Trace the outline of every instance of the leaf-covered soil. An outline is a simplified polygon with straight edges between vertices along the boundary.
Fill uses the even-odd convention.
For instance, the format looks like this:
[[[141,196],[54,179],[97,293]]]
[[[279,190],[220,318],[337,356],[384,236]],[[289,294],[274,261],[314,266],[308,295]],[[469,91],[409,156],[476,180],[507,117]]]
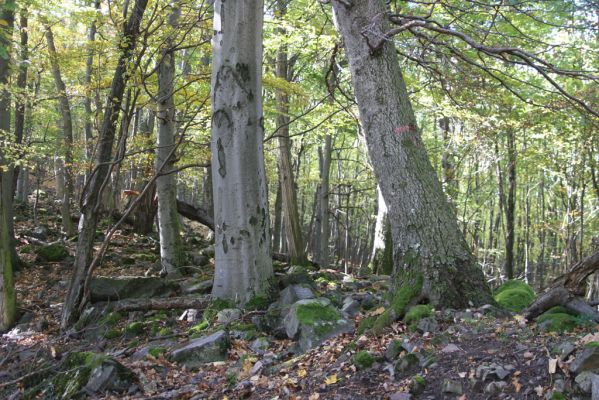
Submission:
[[[99,337],[83,332],[61,332],[59,328],[61,306],[70,274],[71,257],[59,262],[36,262],[35,247],[27,234],[37,226],[25,220],[18,223],[19,254],[28,265],[18,273],[16,282],[21,318],[19,328],[0,338],[0,398],[17,398],[23,388],[33,386],[53,371],[66,355],[74,351],[92,351],[112,355],[136,374],[137,381],[126,394],[94,396],[98,398],[208,399],[238,398],[271,399],[406,399],[415,375],[424,377],[424,390],[410,396],[414,399],[526,399],[543,398],[553,390],[568,391],[573,383],[567,368],[574,355],[560,359],[555,347],[569,342],[577,346],[596,338],[596,326],[561,334],[547,333],[511,314],[502,318],[474,310],[444,310],[433,312],[437,327],[429,331],[409,329],[401,320],[389,327],[379,336],[351,334],[341,335],[304,354],[293,354],[293,341],[268,337],[270,345],[264,354],[256,354],[250,348],[251,340],[234,339],[226,361],[208,364],[192,371],[168,361],[160,354],[140,357],[139,351],[150,346],[169,346],[188,339],[190,329],[195,323],[180,319],[183,310],[173,310],[156,319],[158,312],[132,312],[115,324],[121,333],[112,338]],[[155,264],[157,245],[155,239],[123,231],[116,235],[108,255],[96,274],[108,276],[158,274]],[[331,292],[341,293],[370,292],[374,295],[382,295],[386,285],[370,280],[343,280],[343,274],[329,271],[327,279],[318,281],[321,296]],[[418,355],[418,364],[396,372],[393,362],[385,358],[385,351],[394,339],[405,343],[410,352]],[[354,353],[367,350],[376,360],[370,368],[358,369],[353,361]],[[483,383],[481,375],[488,366],[500,367],[505,374],[501,379],[491,373]],[[49,236],[43,240],[49,242],[59,239],[54,221],[47,217]],[[361,318],[382,312],[376,308],[361,311],[354,320],[357,327]],[[127,326],[136,321],[143,322],[144,329],[127,333]],[[203,277],[211,276],[213,265],[209,264],[196,272]],[[260,310],[244,313],[243,320],[248,323]],[[487,386],[492,382],[506,382],[494,391]],[[448,384],[461,389],[452,394],[445,391]],[[65,242],[70,254],[74,253],[75,242]],[[193,250],[193,240],[187,244]]]

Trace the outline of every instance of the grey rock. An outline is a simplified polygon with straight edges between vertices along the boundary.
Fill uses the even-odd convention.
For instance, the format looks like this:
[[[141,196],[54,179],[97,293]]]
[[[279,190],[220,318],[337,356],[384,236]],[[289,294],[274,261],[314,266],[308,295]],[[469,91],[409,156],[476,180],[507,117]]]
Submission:
[[[447,345],[440,351],[443,353],[452,353],[462,351],[457,345],[451,343]]]
[[[594,375],[591,380],[592,384],[592,388],[591,392],[592,396],[592,400],[599,400],[599,375]]]
[[[576,374],[585,371],[593,371],[599,369],[599,347],[587,347],[581,353],[577,355],[575,359],[570,366],[570,371]]]
[[[254,353],[259,354],[263,354],[266,352],[270,345],[270,343],[268,339],[264,337],[261,337],[256,339],[251,343],[250,348]]]
[[[210,260],[209,261],[209,257],[204,254],[194,253],[189,253],[189,258],[193,265],[198,266],[204,266],[208,264]]]
[[[575,377],[575,382],[582,393],[591,393],[592,387],[592,378],[597,375],[592,372],[588,371],[584,371],[579,374]]]
[[[438,325],[437,321],[433,318],[423,318],[418,322],[417,327],[417,331],[421,333],[430,332],[430,333],[434,333],[438,331]]]
[[[260,371],[261,371],[263,367],[263,363],[261,361],[257,361],[250,370],[249,372],[250,376],[252,376],[256,374]]]
[[[205,256],[209,258],[214,258],[215,254],[215,249],[213,245],[211,245],[201,250],[200,254]]]
[[[553,385],[554,389],[560,392],[564,392],[566,388],[566,383],[564,380],[564,379],[559,378],[555,380]]]
[[[207,280],[199,282],[192,280],[181,282],[180,286],[183,293],[188,294],[205,294],[209,293],[212,288],[213,284],[213,280]]]
[[[565,361],[576,349],[576,347],[574,343],[570,342],[564,342],[557,346],[556,350],[557,350],[558,355],[560,355],[561,360]]]
[[[484,393],[488,394],[493,395],[497,394],[503,391],[504,388],[508,385],[506,382],[502,381],[498,381],[496,382],[491,382],[485,386],[484,391]]]
[[[467,310],[468,311],[459,311],[454,314],[454,318],[456,321],[465,320],[469,320],[473,319],[473,314],[471,311]]]
[[[185,343],[172,351],[169,355],[170,360],[184,365],[189,368],[194,368],[206,363],[225,360],[230,344],[227,334],[223,331],[219,331],[211,335],[202,337]]]
[[[91,301],[95,302],[133,298],[166,297],[178,291],[180,286],[175,283],[159,277],[130,277],[122,276],[120,277],[97,277],[92,279],[90,285]]]
[[[294,284],[287,287],[280,292],[280,298],[278,302],[279,306],[284,309],[289,307],[299,300],[313,299],[315,296],[311,288],[307,285],[298,284]]]
[[[234,308],[230,308],[232,309],[224,309],[218,312],[217,315],[217,323],[222,324],[229,324],[240,319],[241,317],[241,310]]]
[[[405,350],[405,349],[402,344],[403,343],[398,340],[392,340],[388,345],[385,352],[385,358],[389,361],[393,361],[398,357],[401,352]]]
[[[463,394],[463,390],[462,383],[456,380],[444,379],[442,386],[442,392],[447,393],[449,393],[459,395]]]
[[[357,315],[359,311],[360,307],[360,302],[357,301],[350,297],[349,297],[344,300],[344,302],[341,311],[350,317],[353,317]]]
[[[93,369],[84,390],[91,394],[106,392],[107,390],[121,392],[128,389],[132,382],[132,373],[119,363],[113,360],[107,360],[100,365]]]
[[[483,382],[490,378],[494,377],[502,380],[509,376],[514,368],[510,365],[503,367],[494,363],[488,365],[479,365],[476,370],[475,376]]]
[[[414,369],[418,366],[420,361],[417,355],[413,353],[409,353],[396,362],[395,367],[395,373],[399,375],[403,374]]]

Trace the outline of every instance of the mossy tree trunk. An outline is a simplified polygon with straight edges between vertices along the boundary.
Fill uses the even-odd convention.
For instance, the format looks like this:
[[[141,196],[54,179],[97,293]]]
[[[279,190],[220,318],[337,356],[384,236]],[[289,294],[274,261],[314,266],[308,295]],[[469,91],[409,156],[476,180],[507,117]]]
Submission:
[[[415,285],[418,276],[422,276],[422,284],[419,297],[438,307],[465,307],[492,301],[490,293],[482,272],[478,267],[461,231],[458,226],[456,217],[445,196],[438,178],[431,164],[421,139],[392,40],[380,40],[389,29],[386,6],[384,0],[332,0],[339,31],[342,35],[352,75],[353,85],[359,108],[361,122],[365,132],[369,153],[376,177],[386,202],[394,246],[394,265],[393,276],[395,289]]]

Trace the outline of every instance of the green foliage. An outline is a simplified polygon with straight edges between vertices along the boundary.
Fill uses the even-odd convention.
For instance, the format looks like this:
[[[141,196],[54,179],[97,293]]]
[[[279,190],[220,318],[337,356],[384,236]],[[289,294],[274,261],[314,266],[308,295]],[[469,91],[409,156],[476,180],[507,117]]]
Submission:
[[[125,331],[126,334],[131,335],[137,335],[141,334],[145,331],[145,327],[143,323],[141,322],[135,321],[137,322],[133,322],[126,326]]]
[[[357,368],[361,370],[370,368],[374,364],[375,360],[373,356],[367,351],[360,351],[355,354],[352,358],[352,362]]]
[[[370,317],[366,317],[361,320],[357,330],[358,335],[361,335],[372,328],[374,324],[377,319],[377,317],[373,316],[368,316]]]

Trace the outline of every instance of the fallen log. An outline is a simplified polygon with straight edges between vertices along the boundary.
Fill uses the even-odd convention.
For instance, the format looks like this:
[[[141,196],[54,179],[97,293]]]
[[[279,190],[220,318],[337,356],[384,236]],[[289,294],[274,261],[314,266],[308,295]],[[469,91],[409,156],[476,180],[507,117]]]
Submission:
[[[202,224],[214,231],[214,220],[205,209],[195,207],[191,205],[180,200],[177,200],[177,209],[178,213],[184,217]]]
[[[180,309],[204,309],[209,305],[211,298],[210,296],[203,296],[201,297],[182,297],[160,298],[140,298],[128,299],[111,302],[109,304],[112,311],[122,311],[126,312],[135,311],[161,310]]]
[[[594,321],[599,322],[599,314],[595,308],[587,303],[581,298],[585,295],[586,285],[586,280],[590,275],[599,270],[599,251],[598,251],[571,267],[569,271],[554,280],[547,291],[539,296],[528,308],[523,311],[523,315],[526,319],[531,320],[553,307],[560,305],[573,312],[590,317]]]

